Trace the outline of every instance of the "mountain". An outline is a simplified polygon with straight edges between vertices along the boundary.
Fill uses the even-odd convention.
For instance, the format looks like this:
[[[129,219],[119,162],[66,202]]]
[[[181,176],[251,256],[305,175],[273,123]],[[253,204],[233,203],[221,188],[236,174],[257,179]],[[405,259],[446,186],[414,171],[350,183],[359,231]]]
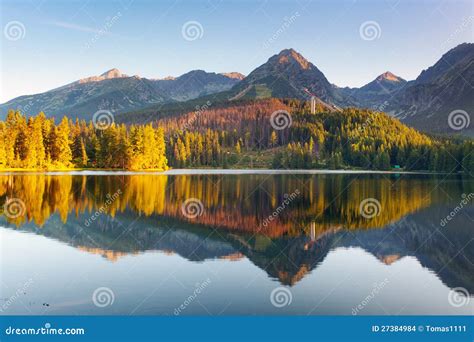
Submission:
[[[4,118],[9,109],[20,110],[28,115],[35,115],[42,111],[49,117],[54,116],[61,116],[65,115],[71,118],[77,117],[86,119],[90,119],[95,112],[100,109],[106,109],[113,112],[123,110],[130,110],[163,102],[167,100],[167,96],[157,91],[152,81],[134,76],[135,77],[128,77],[106,78],[102,76],[95,76],[80,80],[59,88],[54,89],[43,93],[18,97],[4,104],[0,105],[0,117]]]
[[[474,125],[467,126],[474,109],[474,43],[464,43],[452,49],[442,56],[434,65],[423,71],[414,81],[410,82],[390,100],[387,109],[389,113],[399,118],[404,122],[421,130],[439,133],[455,133],[448,123],[448,115],[454,111],[464,111],[465,126],[461,133],[474,136]]]
[[[161,93],[167,94],[169,98],[175,101],[185,101],[207,95],[224,91],[229,89],[241,79],[234,73],[229,73],[229,76],[223,74],[209,73],[202,70],[193,70],[175,79],[159,80],[154,82],[156,89]]]
[[[314,96],[330,107],[334,105],[344,105],[343,99],[319,69],[307,60],[299,53],[292,49],[285,49],[278,54],[269,58],[267,62],[257,68],[231,89],[230,100],[265,98],[269,97],[286,98],[308,99]]]
[[[468,122],[474,110],[474,43],[464,43],[450,50],[434,65],[421,72],[416,80],[408,81],[388,71],[380,75],[374,80],[360,88],[338,87],[332,84],[318,68],[293,49],[286,49],[273,56],[246,76],[236,72],[220,74],[194,70],[178,77],[167,77],[163,79],[149,79],[122,74],[118,69],[112,69],[98,76],[89,77],[41,94],[22,96],[0,105],[0,119],[5,117],[8,109],[19,109],[31,116],[43,110],[47,116],[63,115],[88,119],[101,108],[133,118],[123,122],[134,122],[137,113],[142,123],[145,117],[149,120],[164,116],[181,114],[207,103],[217,106],[231,106],[237,102],[266,98],[293,98],[307,101],[312,97],[316,98],[317,103],[328,111],[339,111],[341,107],[362,107],[383,111],[420,130],[437,133],[456,133],[448,123],[448,115],[454,111],[463,111],[460,118]],[[474,136],[474,124],[466,127],[459,132]]]
[[[286,232],[273,236],[264,231],[250,233],[238,227],[234,229],[229,229],[216,223],[215,219],[211,225],[193,221],[189,223],[178,216],[180,214],[146,215],[135,225],[136,213],[130,210],[118,211],[114,218],[104,214],[98,217],[94,225],[84,226],[84,212],[78,216],[71,214],[63,221],[59,215],[52,215],[41,229],[32,221],[24,223],[21,227],[16,227],[0,216],[0,224],[8,229],[19,230],[45,236],[49,239],[62,242],[83,252],[101,255],[112,263],[122,256],[153,251],[162,251],[170,254],[175,253],[190,261],[199,262],[221,258],[231,259],[232,257],[247,258],[257,267],[282,284],[292,286],[308,275],[311,271],[320,267],[330,252],[338,248],[357,248],[371,254],[383,264],[389,266],[406,257],[414,258],[450,288],[464,287],[470,294],[474,293],[472,257],[472,249],[464,248],[471,237],[468,217],[461,215],[456,217],[462,225],[448,227],[442,234],[437,228],[443,215],[438,205],[413,213],[379,228],[351,229],[339,224],[329,227],[321,227],[313,221],[296,235]],[[123,225],[130,226],[127,234],[123,234]],[[235,209],[238,215],[242,215],[241,211]]]
[[[378,76],[374,81],[373,81],[360,88],[359,90],[364,92],[381,93],[390,93],[399,88],[403,86],[407,82],[400,77],[395,75],[388,71]]]
[[[407,81],[400,77],[395,75],[388,70],[369,83],[360,88],[338,88],[342,96],[349,97],[360,107],[365,107],[374,109],[383,110],[383,104],[407,84]]]
[[[6,103],[0,105],[0,119],[4,119],[9,109],[17,109],[29,115],[35,115],[42,110],[48,116],[61,116],[66,115],[72,118],[79,118],[90,119],[97,110],[104,109],[114,112],[125,112],[137,110],[155,105],[179,101],[184,101],[229,89],[240,80],[235,75],[229,76],[197,70],[189,72],[179,77],[156,80],[144,78],[137,76],[129,76],[122,73],[117,69],[112,69],[100,75],[88,77],[58,88],[39,94],[21,96]]]
[[[173,116],[192,111],[198,106],[211,102],[213,108],[237,105],[241,102],[245,102],[267,98],[294,98],[309,101],[311,97],[315,97],[318,104],[330,111],[339,111],[339,106],[356,104],[353,100],[348,97],[349,101],[342,95],[335,86],[330,83],[322,72],[314,65],[293,49],[286,49],[268,59],[268,61],[255,69],[247,76],[234,72],[221,75],[223,77],[230,77],[238,82],[231,89],[217,93],[209,92],[210,96],[196,97],[190,101],[175,104],[155,105],[139,110],[135,110],[128,113],[122,113],[118,116],[120,121],[129,123],[137,120],[142,123],[146,120],[155,120],[164,116]]]
[[[242,74],[237,72],[230,72],[228,73],[221,73],[221,75],[223,75],[227,77],[239,80],[239,81],[245,78],[245,75]]]
[[[404,87],[407,83],[407,81],[400,77],[395,75],[388,71],[378,76],[376,79],[360,88],[356,88],[352,89],[351,95],[355,97],[359,103],[363,104],[367,104],[372,103],[379,104],[384,101],[398,91]]]
[[[469,113],[474,111],[474,95],[472,86],[474,82],[473,59],[473,44],[465,43],[449,51],[433,66],[422,72],[416,80],[408,81],[388,71],[383,73],[367,84],[359,88],[338,87],[330,83],[320,70],[293,49],[286,49],[269,58],[267,62],[257,68],[227,91],[193,99],[179,104],[179,109],[171,104],[164,106],[151,106],[142,110],[121,115],[123,122],[130,122],[139,117],[142,123],[144,118],[156,119],[169,115],[178,115],[194,110],[195,106],[211,102],[213,107],[231,106],[237,102],[267,98],[294,98],[308,101],[312,96],[316,97],[317,102],[329,111],[339,110],[339,107],[354,107],[367,108],[385,112],[398,118],[403,122],[427,132],[453,132],[447,123],[449,113],[459,108]],[[472,128],[468,127],[460,132],[472,136]],[[125,115],[132,119],[124,119]]]
[[[95,82],[102,81],[107,79],[122,78],[126,78],[130,76],[121,73],[118,69],[114,68],[114,69],[109,70],[99,76],[93,76],[86,78],[80,80],[74,83],[80,84],[82,83]]]

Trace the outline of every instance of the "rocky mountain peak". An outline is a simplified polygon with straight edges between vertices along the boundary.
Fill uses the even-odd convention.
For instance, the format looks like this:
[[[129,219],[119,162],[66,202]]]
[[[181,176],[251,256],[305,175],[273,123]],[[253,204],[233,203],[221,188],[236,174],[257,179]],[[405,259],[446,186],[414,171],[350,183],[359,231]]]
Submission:
[[[244,79],[245,77],[246,76],[238,72],[229,72],[227,73],[222,73],[220,74],[229,78],[240,80]]]
[[[385,80],[395,82],[400,82],[404,81],[402,78],[394,74],[389,71],[387,71],[377,77],[377,80],[380,81]]]
[[[93,76],[82,79],[77,82],[78,83],[82,83],[97,82],[109,79],[122,78],[129,77],[129,76],[122,73],[118,69],[114,68],[105,72],[98,76]]]
[[[127,77],[127,75],[122,74],[121,71],[116,68],[114,68],[107,71],[100,75],[100,77],[104,77],[106,79],[114,78]]]
[[[311,63],[303,57],[303,56],[293,49],[289,48],[291,49],[285,49],[281,51],[278,55],[276,55],[277,62],[280,64],[289,64],[287,63],[297,64],[303,69],[309,69],[311,65]]]

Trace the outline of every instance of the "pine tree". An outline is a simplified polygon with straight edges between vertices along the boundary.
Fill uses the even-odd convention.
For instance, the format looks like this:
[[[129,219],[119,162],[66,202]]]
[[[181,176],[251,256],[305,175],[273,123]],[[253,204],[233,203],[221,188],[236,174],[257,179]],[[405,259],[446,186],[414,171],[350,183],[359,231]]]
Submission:
[[[55,148],[57,152],[56,160],[61,166],[66,167],[72,167],[72,154],[70,146],[69,135],[70,129],[69,124],[69,120],[65,116],[57,127],[56,126],[55,132],[56,138],[54,142]]]
[[[36,146],[37,142],[35,138],[34,125],[34,119],[30,118],[28,121],[28,125],[25,137],[25,141],[26,153],[23,162],[22,167],[28,169],[33,169],[37,167],[38,162]],[[42,138],[41,143],[42,145]]]
[[[28,153],[28,127],[25,118],[18,113],[17,114],[16,128],[17,132],[14,146],[15,164],[18,167],[24,167],[23,162],[26,158]]]
[[[43,127],[46,120],[46,115],[41,111],[38,116],[34,118],[32,135],[36,150],[36,154],[37,162],[36,167],[42,169],[46,167],[46,150],[43,135]]]
[[[166,170],[168,167],[168,162],[166,156],[166,147],[164,130],[162,128],[158,128],[155,133],[155,140],[156,144],[155,151],[155,163],[154,168],[162,170]]]
[[[0,169],[4,169],[8,167],[7,161],[6,148],[5,136],[6,134],[6,127],[4,123],[0,121]]]

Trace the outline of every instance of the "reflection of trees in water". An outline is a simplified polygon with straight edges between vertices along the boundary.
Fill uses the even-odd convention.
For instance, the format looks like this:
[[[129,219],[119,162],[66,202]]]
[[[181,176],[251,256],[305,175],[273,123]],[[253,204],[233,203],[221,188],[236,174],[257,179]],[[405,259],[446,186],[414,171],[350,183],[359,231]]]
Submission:
[[[245,232],[258,232],[273,237],[289,234],[295,236],[312,225],[313,234],[320,235],[329,229],[340,227],[351,229],[381,227],[410,213],[450,197],[459,198],[462,189],[443,182],[437,186],[437,179],[432,177],[408,176],[393,179],[389,176],[335,175],[234,175],[218,176],[214,175],[174,176],[159,175],[101,176],[39,175],[0,175],[0,201],[10,198],[19,198],[25,203],[26,211],[24,215],[8,221],[19,226],[31,221],[42,227],[53,213],[58,213],[64,223],[70,214],[87,217],[97,212],[113,217],[119,212],[124,212],[127,208],[139,215],[164,215],[210,226]],[[190,198],[197,198],[204,204],[204,211],[201,216],[191,219],[184,217],[181,211],[182,202]],[[360,202],[367,198],[373,198],[380,202],[380,214],[371,219],[364,218],[360,212]],[[282,211],[278,210],[289,194],[298,190],[298,194]],[[276,210],[280,213],[267,225],[263,225],[264,220]]]
[[[450,198],[454,207],[462,194],[472,191],[472,182],[440,182],[434,178],[403,177],[398,180],[383,177],[351,176],[207,176],[105,176],[101,177],[69,176],[18,176],[0,176],[0,204],[7,198],[22,198],[27,209],[24,216],[8,221],[29,231],[41,226],[39,233],[66,243],[88,252],[102,255],[112,261],[123,255],[155,250],[178,254],[189,260],[199,261],[215,258],[237,259],[244,256],[269,275],[284,284],[293,285],[322,262],[330,250],[340,247],[359,247],[372,254],[382,262],[390,264],[407,255],[415,256],[423,266],[432,270],[450,287],[463,286],[472,293],[472,251],[459,252],[473,236],[468,221],[462,221],[464,215],[458,215],[455,222],[443,228],[442,233],[435,232],[444,213],[440,208],[446,206]],[[203,215],[193,219],[186,219],[181,212],[181,206],[186,198],[200,198],[205,208]],[[360,201],[368,197],[377,198],[381,204],[381,214],[369,221],[359,214]],[[298,189],[300,194],[265,228],[260,223],[277,208],[289,193]],[[101,208],[107,215],[101,215],[88,227],[84,221]],[[109,200],[119,189],[121,194],[113,201]]]

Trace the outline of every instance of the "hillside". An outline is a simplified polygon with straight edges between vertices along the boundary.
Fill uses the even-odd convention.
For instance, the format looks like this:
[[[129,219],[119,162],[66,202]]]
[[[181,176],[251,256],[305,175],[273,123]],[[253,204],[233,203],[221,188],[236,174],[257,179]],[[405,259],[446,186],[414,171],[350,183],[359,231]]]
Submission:
[[[78,118],[90,120],[95,112],[101,109],[107,110],[113,113],[120,113],[134,111],[152,106],[179,101],[184,101],[229,89],[240,80],[234,73],[229,76],[197,70],[189,72],[179,77],[157,80],[125,75],[116,69],[112,69],[100,75],[88,77],[58,88],[39,94],[22,96],[0,105],[0,119],[5,118],[9,109],[20,110],[27,115],[35,115],[43,111],[47,117],[61,116],[66,115],[72,119]]]
[[[159,80],[125,75],[115,68],[97,76],[89,77],[41,94],[23,96],[0,105],[0,118],[5,118],[8,109],[19,110],[28,116],[35,115],[42,111],[49,117],[66,115],[71,119],[77,118],[90,120],[95,112],[102,109],[112,112],[119,123],[143,123],[152,122],[168,116],[174,116],[208,107],[219,108],[231,107],[246,102],[272,98],[308,101],[314,97],[319,111],[335,112],[345,108],[355,107],[383,111],[420,130],[432,133],[462,134],[474,136],[474,128],[469,123],[471,114],[474,110],[474,43],[464,43],[450,50],[434,65],[420,73],[416,80],[408,81],[387,71],[360,88],[343,88],[333,85],[317,67],[293,49],[285,49],[274,55],[246,76],[236,72],[217,74],[195,69],[179,77],[169,77]],[[460,113],[456,118],[449,123],[448,117],[451,112]]]
[[[474,147],[472,141],[458,142],[436,140],[409,127],[384,113],[352,108],[346,109],[342,112],[328,112],[323,110],[311,115],[308,101],[266,99],[254,101],[243,102],[238,105],[222,108],[212,108],[190,112],[179,116],[162,118],[156,123],[164,128],[170,147],[167,151],[167,158],[171,164],[179,167],[194,167],[204,165],[232,167],[241,164],[243,159],[251,163],[253,156],[251,151],[271,151],[273,156],[271,168],[354,168],[389,170],[394,167],[410,170],[456,170],[466,172],[474,168],[474,157],[469,155],[469,151]],[[203,146],[212,145],[212,154],[206,154]],[[462,164],[458,164],[449,155],[457,156],[457,160],[463,160]],[[266,159],[256,155],[261,161]]]
[[[271,99],[244,101],[228,107],[201,107],[197,110],[180,115],[163,117],[153,124],[124,126],[109,122],[107,126],[98,126],[97,122],[73,121],[64,117],[59,124],[41,114],[28,120],[18,112],[9,112],[6,122],[0,122],[0,168],[47,169],[91,168],[108,168],[138,170],[147,169],[165,169],[169,167],[263,167],[299,169],[320,168],[357,168],[387,170],[392,169],[472,172],[474,168],[473,142],[437,140],[421,133],[384,113],[350,108],[340,112],[329,112],[322,106],[319,113],[312,114],[307,101]],[[264,157],[265,153],[272,155],[272,159]]]
[[[433,66],[422,72],[416,80],[408,81],[388,71],[381,74],[374,80],[359,88],[335,87],[318,68],[293,49],[286,49],[269,58],[267,62],[258,67],[229,90],[198,98],[188,102],[182,102],[178,104],[156,105],[129,113],[120,113],[118,120],[122,122],[144,122],[156,120],[168,116],[179,115],[208,103],[215,107],[231,106],[243,102],[271,98],[308,100],[312,97],[328,111],[336,111],[342,108],[356,107],[382,111],[398,118],[403,122],[426,132],[473,135],[473,127],[468,125],[459,130],[453,130],[448,123],[448,114],[455,110],[463,110],[469,115],[474,109],[474,94],[472,86],[474,82],[473,44],[466,43],[450,50]]]
[[[400,77],[388,71],[376,77],[377,78],[360,88],[339,88],[338,91],[345,96],[351,98],[356,103],[358,107],[375,109],[383,111],[387,101],[388,101],[398,92],[406,86],[407,81]]]
[[[263,98],[267,97],[286,98],[309,99],[312,95],[329,104],[334,104],[343,105],[344,101],[336,92],[323,73],[314,65],[293,49],[285,49],[278,54],[273,56],[265,63],[254,70],[240,82],[232,88],[231,92],[234,99],[247,98]]]
[[[468,124],[474,111],[474,44],[470,43],[460,45],[444,54],[437,63],[425,70],[413,81],[408,84],[390,100],[387,110],[404,122],[423,131],[442,133],[461,133],[467,135],[474,136],[474,125]],[[462,122],[457,123],[449,120],[449,114],[454,111],[465,111]]]

